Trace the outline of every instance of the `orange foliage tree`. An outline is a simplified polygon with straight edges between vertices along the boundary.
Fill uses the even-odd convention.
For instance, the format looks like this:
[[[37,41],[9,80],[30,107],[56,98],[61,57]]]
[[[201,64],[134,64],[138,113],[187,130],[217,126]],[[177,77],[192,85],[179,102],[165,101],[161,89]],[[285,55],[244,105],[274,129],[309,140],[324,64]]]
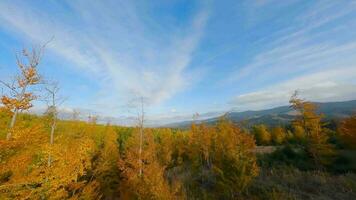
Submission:
[[[14,127],[18,113],[19,111],[27,110],[32,107],[32,102],[36,97],[33,92],[30,91],[32,87],[40,83],[41,78],[37,70],[37,68],[41,59],[44,46],[36,50],[35,48],[30,51],[23,49],[20,55],[16,57],[18,69],[21,71],[15,78],[11,84],[7,83],[3,81],[0,81],[8,90],[8,94],[1,97],[1,101],[4,106],[9,110],[13,112],[12,118],[9,126],[10,130],[8,132],[6,136],[7,140],[11,139],[12,133],[12,128]]]
[[[0,158],[2,165],[0,165],[0,177],[6,174],[6,178],[1,182],[0,189],[0,199],[98,199],[102,196],[100,192],[101,182],[95,177],[101,177],[94,168],[100,168],[93,163],[93,158],[99,151],[99,141],[102,133],[106,133],[105,127],[78,122],[58,122],[58,130],[60,134],[54,138],[56,142],[51,145],[47,142],[48,134],[46,128],[41,124],[42,118],[36,118],[26,126],[16,131],[12,141],[8,141],[4,140],[0,141]],[[110,150],[103,150],[102,163],[100,166],[104,166],[111,160],[103,154]],[[116,150],[115,146],[107,143],[107,139],[104,139],[105,147],[111,149]],[[52,154],[52,164],[48,166],[47,154]],[[108,129],[108,136],[112,135]],[[23,119],[19,122],[23,123]]]

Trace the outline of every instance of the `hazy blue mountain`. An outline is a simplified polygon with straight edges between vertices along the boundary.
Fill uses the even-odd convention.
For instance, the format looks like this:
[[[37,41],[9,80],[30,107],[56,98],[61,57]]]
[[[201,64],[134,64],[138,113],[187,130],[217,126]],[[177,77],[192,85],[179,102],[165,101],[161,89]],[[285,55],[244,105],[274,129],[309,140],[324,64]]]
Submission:
[[[233,112],[227,113],[227,117],[231,120],[236,123],[244,123],[248,125],[260,124],[261,123],[269,125],[269,126],[282,125],[289,123],[290,121],[294,119],[295,112],[288,106],[282,106],[274,108],[263,110],[255,111]],[[346,117],[356,113],[356,99],[351,101],[337,102],[330,102],[320,103],[316,102],[318,108],[318,112],[324,114],[326,119],[338,119]],[[185,121],[166,125],[168,127],[178,128],[182,128],[189,127],[192,121]],[[220,118],[218,117],[208,119],[199,121],[209,124],[214,123]]]

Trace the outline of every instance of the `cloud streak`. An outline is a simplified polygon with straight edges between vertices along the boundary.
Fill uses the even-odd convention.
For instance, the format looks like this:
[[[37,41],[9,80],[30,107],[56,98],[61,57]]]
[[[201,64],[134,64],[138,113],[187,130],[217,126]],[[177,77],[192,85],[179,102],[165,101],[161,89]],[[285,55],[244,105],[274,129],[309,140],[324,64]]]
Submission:
[[[0,4],[0,34],[6,33],[3,39],[9,39],[8,43],[26,41],[33,43],[43,43],[54,35],[55,39],[48,47],[49,65],[53,64],[53,69],[45,71],[50,75],[59,75],[72,99],[65,105],[69,108],[75,107],[102,115],[131,120],[132,116],[126,107],[127,103],[141,96],[146,97],[148,105],[147,112],[152,122],[190,119],[194,112],[217,111],[213,113],[220,113],[233,107],[240,110],[259,109],[286,104],[292,92],[298,88],[304,98],[317,101],[345,100],[354,98],[356,51],[356,21],[352,19],[356,16],[356,4],[346,0],[335,1],[331,0],[309,1],[292,0],[281,3],[275,0],[237,2],[233,4],[219,1],[207,3],[156,2],[112,0],[99,1],[82,0],[44,1],[40,3],[36,1],[2,0]],[[71,81],[77,78],[82,80],[76,81],[86,89],[80,90],[79,85],[71,87]],[[76,77],[65,77],[68,73]]]
[[[125,1],[65,1],[66,5],[70,7],[72,11],[66,15],[73,17],[72,23],[64,17],[51,15],[50,11],[39,10],[29,4],[3,0],[0,4],[0,21],[9,29],[39,44],[54,35],[55,39],[48,48],[57,55],[73,63],[76,68],[84,71],[95,80],[101,79],[100,83],[101,89],[98,93],[98,103],[103,105],[114,102],[118,102],[122,104],[135,96],[143,96],[149,99],[151,104],[156,105],[161,103],[170,98],[186,87],[190,73],[188,69],[193,53],[203,34],[208,17],[207,7],[203,7],[191,16],[185,27],[177,30],[161,24],[154,24],[155,28],[159,25],[161,29],[169,28],[163,33],[145,24],[144,20],[151,17],[133,3]],[[63,11],[59,5],[52,5],[58,13]],[[114,6],[121,10],[112,9]]]
[[[227,79],[223,81],[224,85],[234,83],[246,84],[254,88],[254,92],[248,92],[236,95],[229,103],[240,110],[253,109],[259,109],[287,104],[289,98],[293,91],[297,89],[301,90],[302,96],[309,100],[318,101],[324,101],[343,100],[355,98],[355,85],[353,81],[356,78],[355,67],[356,44],[354,36],[356,24],[349,15],[356,12],[356,6],[349,1],[317,1],[306,10],[295,17],[294,22],[278,32],[278,37],[271,39],[270,35],[268,40],[261,40],[261,44],[263,50],[254,56],[249,63],[237,69]],[[344,23],[339,23],[341,19]]]
[[[280,83],[267,87],[257,91],[238,95],[229,102],[238,110],[245,110],[250,109],[257,110],[266,108],[270,108],[282,105],[286,105],[294,91],[298,90],[302,98],[312,101],[322,102],[327,101],[343,101],[356,99],[356,83],[353,82],[356,72],[356,64],[344,67],[340,67],[337,69],[332,69],[307,75],[302,76]]]

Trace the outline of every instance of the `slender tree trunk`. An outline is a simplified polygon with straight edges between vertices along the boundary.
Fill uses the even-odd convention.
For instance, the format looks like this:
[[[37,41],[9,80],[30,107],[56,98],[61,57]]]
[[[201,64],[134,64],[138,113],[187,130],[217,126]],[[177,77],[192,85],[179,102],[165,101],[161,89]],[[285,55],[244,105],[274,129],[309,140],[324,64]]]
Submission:
[[[51,160],[52,160],[51,156],[51,152],[50,151],[48,158],[48,167],[52,166],[51,165]]]
[[[50,142],[50,147],[51,149],[49,153],[48,162],[48,166],[51,166],[52,159],[51,156],[51,152],[54,141],[54,133],[56,125],[56,118],[54,118],[51,126]]]
[[[9,140],[11,139],[12,134],[12,130],[15,124],[16,120],[19,110],[16,107],[14,110],[14,114],[13,114],[11,122],[9,127],[9,131],[8,131],[6,139]],[[26,91],[27,85],[25,85],[22,89],[21,93],[17,96],[18,100],[22,100],[23,97]]]
[[[140,139],[139,154],[139,163],[140,167],[139,172],[139,176],[142,176],[142,170],[143,172],[142,168],[143,166],[142,157],[142,148],[143,138],[143,134],[142,125],[140,128]]]
[[[54,142],[54,133],[56,125],[56,119],[54,119],[54,120],[51,127],[50,143],[52,146]]]
[[[143,172],[143,164],[142,157],[143,135],[143,130],[144,114],[143,101],[143,97],[141,97],[141,115],[139,120],[140,126],[140,138],[139,155],[139,165],[140,167],[139,172],[139,176],[142,176]]]
[[[16,119],[18,114],[18,109],[15,108],[14,113],[12,117],[11,122],[9,126],[9,129],[7,133],[6,139],[9,140],[11,139],[12,134],[12,130],[15,124]]]

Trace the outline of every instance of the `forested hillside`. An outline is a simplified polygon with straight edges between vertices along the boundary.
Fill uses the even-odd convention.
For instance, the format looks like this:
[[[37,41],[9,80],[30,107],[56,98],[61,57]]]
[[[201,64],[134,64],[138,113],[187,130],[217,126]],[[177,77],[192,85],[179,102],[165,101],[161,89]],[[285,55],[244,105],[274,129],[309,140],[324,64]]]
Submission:
[[[355,117],[344,120],[337,130],[326,130],[320,122],[321,116],[315,113],[314,105],[294,98],[292,104],[295,108],[303,110],[302,115],[297,115],[292,129],[288,130],[282,127],[269,127],[259,125],[250,130],[243,130],[222,117],[215,126],[203,125],[192,125],[190,129],[182,131],[164,128],[144,128],[142,138],[139,127],[133,128],[97,124],[93,121],[86,122],[74,120],[57,122],[53,144],[50,143],[51,123],[51,115],[39,116],[20,114],[12,132],[11,139],[5,140],[12,113],[1,107],[0,132],[0,199],[7,199],[310,199],[314,198],[329,199],[352,199],[356,198],[355,151]],[[256,146],[255,141],[258,145],[274,145],[272,153],[264,152],[262,146]]]

